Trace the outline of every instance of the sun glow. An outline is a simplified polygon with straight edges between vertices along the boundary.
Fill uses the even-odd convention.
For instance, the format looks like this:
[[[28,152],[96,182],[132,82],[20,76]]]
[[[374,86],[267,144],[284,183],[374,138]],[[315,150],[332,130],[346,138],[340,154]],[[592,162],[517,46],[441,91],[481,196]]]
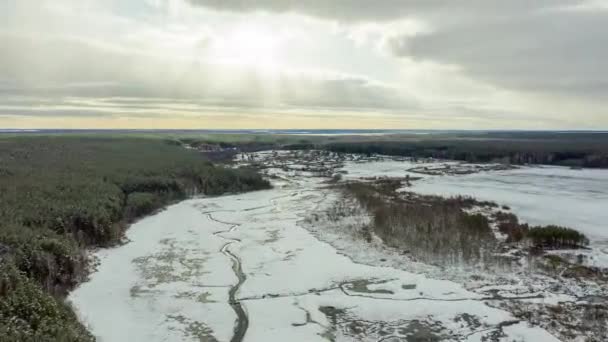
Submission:
[[[235,64],[263,69],[268,69],[272,70],[276,69],[280,66],[279,53],[280,37],[267,30],[258,27],[244,26],[218,38],[212,48],[212,54],[213,58],[223,63]]]

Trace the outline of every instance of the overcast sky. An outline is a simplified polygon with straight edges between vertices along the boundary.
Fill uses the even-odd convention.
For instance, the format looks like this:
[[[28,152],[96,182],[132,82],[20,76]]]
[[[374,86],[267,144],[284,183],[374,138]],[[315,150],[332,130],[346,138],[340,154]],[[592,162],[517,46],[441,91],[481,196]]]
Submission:
[[[0,128],[327,128],[530,129],[608,129],[608,0],[591,1],[503,0],[438,1],[434,0],[105,0],[0,0]]]

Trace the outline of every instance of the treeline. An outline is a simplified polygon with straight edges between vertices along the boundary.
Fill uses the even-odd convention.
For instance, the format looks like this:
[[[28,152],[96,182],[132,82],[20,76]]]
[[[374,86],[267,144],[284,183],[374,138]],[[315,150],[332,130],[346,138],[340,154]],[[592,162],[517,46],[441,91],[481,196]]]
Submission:
[[[262,139],[255,139],[256,135],[252,140],[242,140],[242,138],[233,141],[229,140],[220,140],[193,138],[182,138],[166,139],[167,143],[172,144],[179,145],[198,150],[204,153],[206,159],[218,162],[231,162],[238,153],[247,152],[255,152],[265,150],[271,150],[277,147],[276,142],[269,142]]]
[[[474,264],[489,259],[492,252],[495,241],[488,219],[484,215],[467,213],[464,209],[469,208],[476,202],[472,199],[461,197],[447,199],[434,196],[422,196],[411,194],[410,199],[398,198],[390,195],[385,186],[359,182],[346,184],[344,188],[347,193],[357,199],[358,202],[372,214],[372,224],[370,229],[388,245],[402,250],[406,253],[411,253],[416,259],[426,262],[444,265],[453,265]]]
[[[588,238],[583,234],[571,228],[549,225],[551,226],[538,227],[534,227],[528,231],[527,237],[536,245],[541,247],[546,246],[550,248],[562,249],[565,248],[579,248],[589,244]]]
[[[404,141],[387,141],[345,142],[324,144],[315,147],[337,152],[365,154],[369,155],[376,154],[413,157],[414,158],[432,158],[457,160],[475,163],[496,162],[511,164],[540,164],[595,168],[608,168],[608,143],[603,140],[596,141],[591,139],[576,139],[571,141],[565,138],[557,140],[534,139],[530,140],[512,139],[504,139],[471,139]],[[295,149],[310,148],[310,145],[302,144],[288,147]]]
[[[520,223],[517,217],[513,214],[500,211],[493,215],[499,231],[507,236],[507,242],[512,243],[520,242],[525,240],[534,248],[538,250],[550,249],[579,248],[583,248],[589,244],[589,240],[583,233],[571,228],[553,225],[543,226],[535,226],[531,227],[525,223]]]
[[[253,152],[272,149],[284,142],[289,141],[285,138],[276,138],[272,139],[264,138],[255,139],[256,135],[252,140],[241,140],[229,141],[208,139],[188,138],[180,138],[173,141],[196,148],[204,145],[215,146],[224,149],[236,149],[242,152]]]
[[[372,220],[369,229],[389,246],[400,249],[425,262],[442,265],[499,265],[508,266],[508,261],[496,257],[497,240],[492,229],[490,219],[483,214],[469,212],[474,208],[499,208],[496,203],[476,200],[472,198],[459,196],[448,198],[410,193],[395,192],[401,186],[392,180],[380,180],[372,183],[352,182],[343,184],[343,189],[348,196],[353,197],[371,214]],[[590,243],[585,235],[574,229],[552,225],[531,227],[524,223],[520,223],[514,214],[496,210],[492,218],[499,231],[507,236],[507,243],[517,244],[529,250],[531,254],[541,253],[548,249],[581,248]],[[371,233],[366,238],[371,242]]]
[[[84,341],[92,339],[68,308],[59,299],[85,275],[87,267],[84,248],[91,246],[109,246],[119,241],[127,224],[172,202],[197,193],[215,195],[268,188],[270,184],[254,170],[222,168],[204,160],[199,153],[187,150],[178,145],[155,139],[58,137],[19,137],[0,139],[0,265],[1,269],[0,290],[0,341],[38,341],[47,340]]]

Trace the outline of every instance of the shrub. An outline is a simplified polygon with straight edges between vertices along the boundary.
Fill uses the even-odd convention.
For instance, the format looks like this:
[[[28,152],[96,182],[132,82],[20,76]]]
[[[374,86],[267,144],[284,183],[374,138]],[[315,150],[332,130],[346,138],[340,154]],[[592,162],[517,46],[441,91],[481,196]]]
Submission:
[[[5,341],[93,341],[94,339],[78,321],[70,308],[59,300],[44,292],[33,282],[10,265],[4,263],[0,268],[0,337]]]
[[[506,242],[518,242],[522,240],[526,235],[529,229],[528,225],[519,223],[517,216],[511,213],[500,211],[496,213],[495,212],[494,217],[497,222],[498,230],[507,236]]]
[[[130,220],[149,214],[161,207],[163,202],[159,195],[152,193],[138,192],[130,193],[127,199],[125,211],[126,211],[125,216]]]
[[[589,244],[588,238],[582,233],[570,228],[551,225],[550,226],[538,227],[534,227],[529,230],[527,236],[535,245],[539,247],[560,249],[561,248],[578,248],[583,247]]]
[[[185,194],[185,190],[176,178],[155,176],[153,177],[133,177],[126,179],[121,185],[121,189],[126,195],[137,192],[142,193],[142,192],[164,194],[173,193],[177,195],[181,195]]]
[[[470,201],[460,198],[444,198],[436,196],[424,196],[409,194],[407,199],[396,198],[393,193],[382,184],[372,184],[356,182],[344,185],[345,192],[352,196],[365,208],[372,214],[372,231],[389,246],[410,251],[415,258],[428,262],[445,265],[456,264],[473,264],[488,257],[487,253],[491,251],[490,247],[494,242],[494,238],[487,218],[479,214],[469,214],[461,210],[471,205]]]
[[[255,190],[269,187],[269,183],[253,170],[229,169],[212,165],[197,153],[160,139],[111,138],[56,136],[19,136],[0,139],[0,263],[10,265],[11,271],[0,284],[2,295],[0,299],[0,341],[73,341],[90,339],[68,308],[48,294],[61,295],[80,280],[86,268],[84,247],[112,245],[120,240],[125,222],[149,213],[175,199],[183,199],[189,194],[200,192],[211,194]]]
[[[0,228],[0,244],[8,247],[3,259],[8,259],[22,272],[40,284],[48,291],[54,293],[62,293],[73,286],[84,272],[86,261],[85,256],[74,239],[69,236],[59,235],[51,231],[20,226],[11,225]]]

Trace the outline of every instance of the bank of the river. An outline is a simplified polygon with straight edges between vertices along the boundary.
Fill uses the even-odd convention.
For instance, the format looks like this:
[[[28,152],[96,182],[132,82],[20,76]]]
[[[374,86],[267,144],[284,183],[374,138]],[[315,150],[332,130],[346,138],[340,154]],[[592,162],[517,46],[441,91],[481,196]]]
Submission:
[[[67,292],[86,277],[89,266],[86,250],[111,246],[121,243],[124,231],[130,223],[167,205],[199,193],[210,195],[268,188],[269,184],[253,170],[235,169],[214,165],[198,152],[187,150],[174,141],[155,138],[111,137],[102,135],[84,136],[24,136],[0,137],[0,275],[0,341],[90,341],[91,337],[63,300]]]
[[[588,260],[591,265],[604,267],[608,267],[608,192],[608,170],[578,170],[562,167],[544,166],[540,167],[524,167],[514,170],[487,172],[458,176],[432,176],[413,183],[412,190],[418,193],[448,196],[466,195],[482,200],[494,201],[507,206],[523,221],[535,225],[546,225],[555,224],[574,228],[586,234],[591,240],[591,250],[576,251],[589,256]]]
[[[275,189],[222,197],[193,199],[171,206],[164,211],[135,223],[127,233],[130,243],[116,248],[97,252],[101,263],[90,279],[70,295],[70,299],[83,321],[101,341],[241,341],[308,341],[395,341],[416,338],[479,341],[499,336],[512,340],[558,341],[552,335],[521,320],[506,311],[489,306],[486,302],[497,300],[467,289],[455,282],[435,279],[394,266],[378,258],[375,263],[359,263],[333,246],[319,239],[319,235],[303,227],[308,217],[338,198],[334,190],[326,187],[327,178],[311,177],[310,172],[268,168],[275,178]],[[530,296],[515,296],[508,301],[529,300]]]

